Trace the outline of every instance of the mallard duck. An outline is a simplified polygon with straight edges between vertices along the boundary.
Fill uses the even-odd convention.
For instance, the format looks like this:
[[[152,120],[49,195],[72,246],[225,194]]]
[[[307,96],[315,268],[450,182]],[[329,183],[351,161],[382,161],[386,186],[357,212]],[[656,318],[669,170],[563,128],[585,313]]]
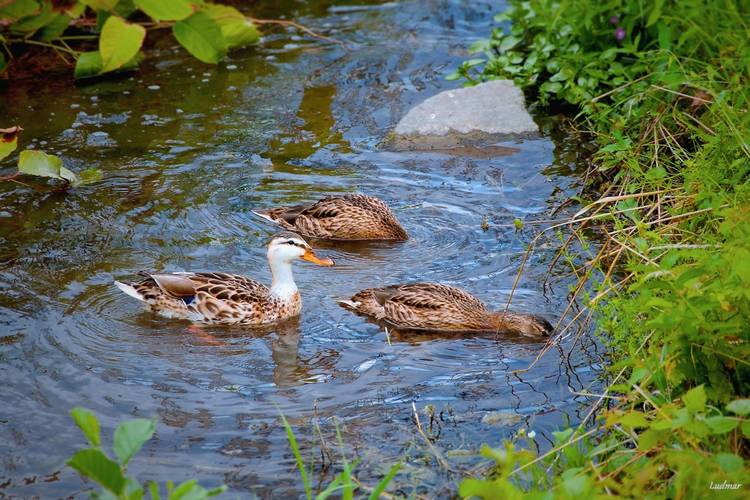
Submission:
[[[444,332],[499,332],[517,334],[533,337],[548,336],[553,327],[541,316],[489,311],[483,302],[462,289],[449,285],[433,283],[416,283],[367,289],[356,294],[349,300],[338,301],[342,306],[364,316],[368,316],[396,329]]]
[[[409,239],[407,234],[384,202],[374,197],[362,194],[343,194],[345,195],[329,196],[311,204],[281,207],[266,210],[254,211],[256,215],[310,238],[341,240],[390,240],[403,241]]]
[[[292,273],[292,262],[298,258],[323,266],[333,266],[333,260],[318,258],[308,243],[296,233],[283,232],[274,236],[269,243],[267,255],[273,277],[272,284],[270,288],[257,281],[242,276],[223,273],[200,273],[186,272],[166,274],[144,274],[146,278],[136,283],[126,284],[115,280],[115,285],[126,294],[144,302],[154,311],[166,317],[186,319],[196,323],[250,326],[272,324],[298,315],[301,310],[301,298]]]

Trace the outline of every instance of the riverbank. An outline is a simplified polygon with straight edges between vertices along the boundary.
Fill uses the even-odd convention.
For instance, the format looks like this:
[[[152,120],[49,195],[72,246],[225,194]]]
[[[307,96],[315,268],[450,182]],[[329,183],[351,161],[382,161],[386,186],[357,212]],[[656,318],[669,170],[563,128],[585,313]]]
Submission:
[[[750,422],[750,292],[750,90],[749,6],[741,2],[619,2],[617,8],[596,2],[512,1],[510,10],[495,19],[499,24],[489,40],[475,43],[471,49],[484,55],[465,62],[452,77],[477,81],[508,77],[524,88],[537,110],[563,109],[572,119],[568,128],[593,147],[580,194],[572,199],[582,207],[564,226],[571,232],[561,245],[559,262],[569,263],[580,280],[571,293],[580,308],[572,308],[567,320],[596,317],[599,337],[608,348],[611,361],[608,389],[596,399],[582,425],[556,433],[557,447],[540,457],[524,450],[531,440],[523,432],[505,443],[505,451],[485,453],[497,462],[494,479],[467,479],[459,492],[489,498],[552,491],[559,497],[604,494],[641,498],[646,496],[696,498],[725,483],[744,485],[721,493],[742,498],[747,492]],[[591,240],[602,243],[594,258],[582,259],[570,245]],[[558,339],[571,336],[563,322]]]

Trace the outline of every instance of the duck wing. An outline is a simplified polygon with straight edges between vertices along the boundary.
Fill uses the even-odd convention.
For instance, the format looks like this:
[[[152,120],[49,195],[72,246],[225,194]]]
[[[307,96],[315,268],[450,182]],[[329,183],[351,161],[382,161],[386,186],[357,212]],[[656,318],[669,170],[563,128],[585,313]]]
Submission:
[[[273,221],[288,229],[295,230],[304,236],[325,239],[358,240],[404,240],[409,238],[386,204],[377,198],[361,194],[346,194],[326,197],[312,204],[287,207],[281,207],[264,212],[255,212],[260,216]]]
[[[463,331],[487,328],[487,318],[488,312],[485,305],[478,299],[462,289],[447,285],[435,283],[415,283],[363,290],[347,301],[340,302],[343,306],[385,322],[399,328],[440,331]]]

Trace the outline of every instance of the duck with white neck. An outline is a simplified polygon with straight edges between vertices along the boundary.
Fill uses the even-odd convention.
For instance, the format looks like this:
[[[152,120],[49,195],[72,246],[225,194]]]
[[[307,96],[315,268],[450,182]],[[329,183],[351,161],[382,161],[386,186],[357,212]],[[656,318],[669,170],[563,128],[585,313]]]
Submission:
[[[243,325],[248,326],[273,324],[300,314],[302,304],[299,292],[293,276],[292,263],[299,258],[321,266],[331,266],[335,263],[330,259],[317,257],[308,243],[296,233],[283,232],[274,236],[269,243],[267,255],[273,278],[270,288],[259,282],[243,276],[224,273],[197,273],[145,274],[146,278],[130,285],[115,280],[115,285],[128,295],[146,303],[151,310],[165,317],[185,319],[202,324]]]

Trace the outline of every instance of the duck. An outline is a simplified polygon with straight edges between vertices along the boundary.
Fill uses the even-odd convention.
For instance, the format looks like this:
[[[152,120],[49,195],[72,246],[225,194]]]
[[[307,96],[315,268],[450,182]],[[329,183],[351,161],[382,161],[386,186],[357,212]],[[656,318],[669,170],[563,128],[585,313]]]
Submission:
[[[308,238],[328,240],[350,240],[365,241],[369,240],[390,241],[404,241],[408,239],[408,235],[386,204],[381,200],[372,196],[358,193],[331,195],[312,203],[253,211],[256,215],[281,226],[285,229],[296,232]]]
[[[168,318],[185,319],[197,324],[255,326],[274,324],[299,315],[302,305],[300,294],[293,278],[292,267],[293,260],[300,259],[322,266],[333,266],[334,262],[328,258],[319,258],[305,239],[296,233],[286,231],[274,235],[268,245],[267,255],[273,278],[270,287],[244,276],[219,272],[139,273],[145,277],[141,281],[130,283],[115,281],[115,285],[126,294],[145,303],[155,313]]]
[[[366,316],[398,330],[409,330],[439,332],[494,332],[512,334],[538,338],[549,336],[553,328],[547,320],[537,315],[489,311],[482,301],[461,288],[439,283],[413,283],[387,286],[382,288],[371,288],[360,291],[349,299],[339,301],[340,305],[360,315]]]

